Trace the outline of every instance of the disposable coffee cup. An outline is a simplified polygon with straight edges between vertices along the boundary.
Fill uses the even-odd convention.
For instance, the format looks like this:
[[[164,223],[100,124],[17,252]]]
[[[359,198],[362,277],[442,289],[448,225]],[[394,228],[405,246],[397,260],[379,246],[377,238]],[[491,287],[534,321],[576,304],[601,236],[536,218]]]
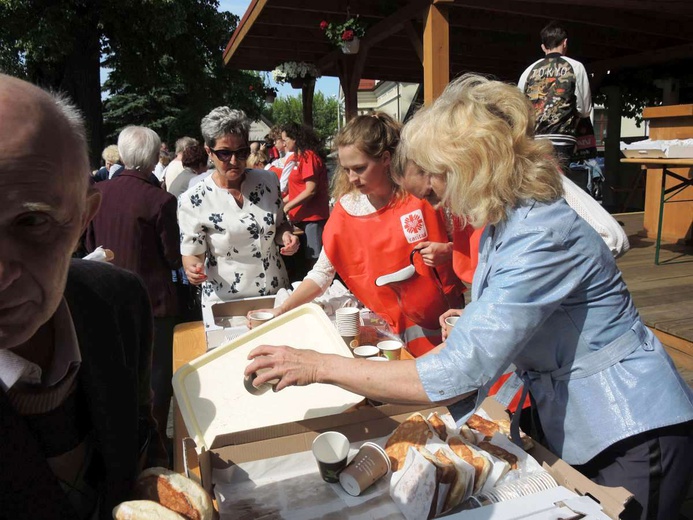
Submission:
[[[256,372],[244,377],[244,386],[248,392],[254,395],[259,395],[263,394],[274,387],[279,381],[279,379],[273,379],[266,382],[256,387],[253,384],[258,375],[270,370],[268,367],[264,369],[260,369]]]
[[[379,479],[387,474],[391,468],[390,460],[384,449],[372,442],[365,442],[361,447],[352,461],[339,475],[339,481],[343,489],[349,494],[353,496],[358,496]]]
[[[252,329],[274,318],[274,316],[271,312],[263,311],[257,311],[249,313],[248,318],[250,322]]]
[[[446,333],[449,337],[456,323],[459,319],[459,316],[449,316],[451,317],[447,317],[444,321],[445,325]]]
[[[353,351],[354,356],[358,358],[369,358],[378,356],[380,352],[379,348],[375,346],[371,345],[365,345],[356,347]]]
[[[341,335],[342,339],[347,345],[348,346],[353,349],[355,347],[351,347],[352,342],[354,342],[356,337],[356,335]]]
[[[347,437],[340,433],[331,431],[323,433],[317,436],[313,442],[312,446],[312,450],[317,462],[321,477],[324,481],[332,483],[339,482],[338,474],[346,467],[350,444]]]
[[[378,343],[377,346],[385,357],[389,360],[399,360],[401,357],[402,343],[398,341],[394,340],[386,340]]]

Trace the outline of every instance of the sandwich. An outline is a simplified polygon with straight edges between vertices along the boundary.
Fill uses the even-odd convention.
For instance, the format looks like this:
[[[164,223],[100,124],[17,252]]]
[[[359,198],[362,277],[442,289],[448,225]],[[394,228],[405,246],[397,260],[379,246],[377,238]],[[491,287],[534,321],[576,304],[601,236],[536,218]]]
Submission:
[[[436,469],[436,487],[433,499],[433,505],[432,510],[435,516],[446,510],[445,506],[452,486],[457,479],[457,471],[451,460],[447,457],[441,458],[433,454],[425,448],[420,448],[419,450],[426,460],[432,464]]]
[[[488,420],[474,413],[468,420],[467,423],[468,427],[477,431],[483,435],[486,440],[490,440],[495,433],[499,432],[508,438],[511,439],[510,421],[506,419],[498,420]],[[530,450],[534,445],[532,439],[520,430],[520,439],[522,443],[522,448],[526,451]]]
[[[447,428],[444,422],[438,414],[437,412],[432,412],[429,416],[427,420],[433,431],[443,442],[447,439]]]
[[[212,520],[213,512],[213,506],[209,494],[196,482],[180,474],[161,467],[148,468],[140,474],[137,479],[134,493],[136,498],[156,502],[169,510],[178,514],[183,518],[189,520]]]
[[[446,453],[443,449],[438,449],[434,454],[438,461],[446,467],[452,467],[454,470],[454,478],[450,478],[450,487],[446,498],[442,508],[442,512],[448,511],[457,506],[463,499],[467,489],[466,480],[461,473],[462,471]]]
[[[416,449],[425,447],[426,443],[433,435],[429,424],[421,413],[414,413],[398,426],[391,435],[385,446],[385,450],[391,461],[391,468],[393,472],[403,466],[410,446]]]
[[[186,520],[184,517],[170,510],[156,502],[148,500],[135,500],[121,503],[113,509],[113,520]]]
[[[472,494],[476,495],[482,488],[487,478],[492,466],[490,461],[468,444],[460,436],[452,436],[448,438],[447,443],[455,454],[474,468],[475,474],[474,485]]]
[[[494,445],[487,441],[481,441],[478,445],[479,448],[482,449],[497,458],[506,461],[509,465],[511,469],[517,469],[518,457],[501,447]]]

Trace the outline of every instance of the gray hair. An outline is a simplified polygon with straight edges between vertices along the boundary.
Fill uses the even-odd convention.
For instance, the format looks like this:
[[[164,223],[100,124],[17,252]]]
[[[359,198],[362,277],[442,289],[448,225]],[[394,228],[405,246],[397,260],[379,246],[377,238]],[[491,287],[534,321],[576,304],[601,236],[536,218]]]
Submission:
[[[140,126],[128,126],[120,132],[118,139],[118,149],[121,160],[126,169],[133,169],[145,172],[152,172],[159,159],[159,154],[161,142],[159,137],[156,132],[146,127]]]
[[[239,135],[248,143],[251,122],[244,111],[230,108],[225,106],[221,106],[214,109],[206,116],[201,120],[201,132],[206,145],[213,148],[216,144],[217,139],[229,134],[234,134]]]
[[[194,146],[199,144],[197,140],[191,137],[185,136],[178,139],[175,144],[175,153],[178,154],[182,153],[185,149],[191,146]]]
[[[79,165],[79,170],[85,172],[84,179],[86,183],[90,171],[89,167],[88,148],[84,120],[81,111],[76,107],[65,93],[55,92],[48,92],[55,106],[59,113],[64,119],[70,132],[75,144],[73,150]]]

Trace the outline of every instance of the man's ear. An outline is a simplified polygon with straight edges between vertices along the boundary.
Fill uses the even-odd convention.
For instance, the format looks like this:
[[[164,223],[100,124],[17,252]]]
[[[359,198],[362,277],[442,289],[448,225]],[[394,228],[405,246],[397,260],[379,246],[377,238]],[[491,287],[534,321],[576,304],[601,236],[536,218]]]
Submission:
[[[82,232],[84,232],[90,222],[96,214],[100,206],[102,198],[101,193],[91,186],[88,190],[87,197],[84,214],[83,215],[82,228]]]
[[[547,54],[548,54],[549,51],[548,50],[543,43],[542,45],[541,43],[541,48],[544,53]]]

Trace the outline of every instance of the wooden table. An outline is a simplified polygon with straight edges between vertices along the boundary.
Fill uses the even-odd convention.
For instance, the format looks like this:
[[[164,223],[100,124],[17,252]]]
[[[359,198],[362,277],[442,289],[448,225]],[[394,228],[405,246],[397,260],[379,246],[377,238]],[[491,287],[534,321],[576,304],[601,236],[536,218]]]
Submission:
[[[693,198],[686,198],[681,194],[689,188],[693,187],[693,159],[650,159],[629,158],[620,160],[624,164],[640,164],[642,168],[647,170],[649,182],[647,184],[644,219],[643,223],[647,236],[656,240],[655,255],[655,264],[659,265],[661,242],[662,238],[672,241],[681,240],[689,240],[693,221]],[[666,216],[664,215],[665,204],[680,203],[678,208],[670,210]],[[686,196],[691,195],[689,190]],[[653,233],[655,227],[657,231]]]
[[[179,324],[175,327],[173,339],[173,370],[174,374],[180,367],[203,354],[207,351],[206,337],[205,339],[203,321]],[[184,438],[188,437],[188,433],[182,418],[181,414],[174,396],[173,401],[174,424],[173,422],[174,436],[173,440],[174,458],[174,471],[181,473],[185,473],[185,466],[183,460],[183,449],[182,442]]]

